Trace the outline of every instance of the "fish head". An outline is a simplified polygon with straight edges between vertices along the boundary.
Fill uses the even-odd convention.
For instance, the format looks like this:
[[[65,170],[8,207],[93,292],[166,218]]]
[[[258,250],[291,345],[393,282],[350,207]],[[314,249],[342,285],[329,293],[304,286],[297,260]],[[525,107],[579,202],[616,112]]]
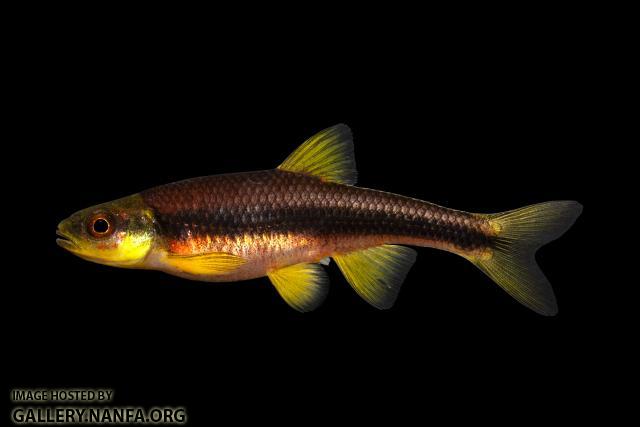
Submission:
[[[58,224],[57,233],[59,237],[56,241],[59,246],[84,259],[94,262],[113,266],[134,268],[141,266],[152,247],[156,234],[153,213],[144,203],[138,194],[78,211]]]

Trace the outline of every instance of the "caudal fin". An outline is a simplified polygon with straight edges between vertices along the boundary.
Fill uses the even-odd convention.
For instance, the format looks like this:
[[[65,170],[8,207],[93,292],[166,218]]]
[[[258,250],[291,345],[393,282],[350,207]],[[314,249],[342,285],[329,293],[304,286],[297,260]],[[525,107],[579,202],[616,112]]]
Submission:
[[[529,206],[506,212],[487,215],[489,222],[497,234],[489,256],[468,258],[506,291],[522,304],[542,315],[551,316],[557,313],[557,303],[551,285],[535,261],[535,253],[543,245],[558,238],[568,230],[582,212],[582,205],[574,201],[553,201]]]

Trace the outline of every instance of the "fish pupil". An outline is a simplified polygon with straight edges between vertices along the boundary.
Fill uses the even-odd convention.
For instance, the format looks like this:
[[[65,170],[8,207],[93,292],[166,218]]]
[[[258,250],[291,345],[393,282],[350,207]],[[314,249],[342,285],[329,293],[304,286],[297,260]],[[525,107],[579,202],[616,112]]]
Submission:
[[[109,224],[105,219],[101,218],[98,218],[93,224],[93,230],[97,233],[101,233],[99,234],[106,233],[109,229]]]

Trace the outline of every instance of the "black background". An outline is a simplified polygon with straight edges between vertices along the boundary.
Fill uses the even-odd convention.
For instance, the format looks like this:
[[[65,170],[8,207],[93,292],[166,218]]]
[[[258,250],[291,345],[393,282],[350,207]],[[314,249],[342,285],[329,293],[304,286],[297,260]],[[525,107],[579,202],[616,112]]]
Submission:
[[[214,423],[229,415],[239,421],[308,421],[428,419],[440,414],[454,420],[466,415],[497,417],[505,408],[545,418],[552,407],[567,405],[564,396],[588,381],[576,362],[588,354],[599,326],[589,318],[594,287],[587,278],[588,228],[594,157],[590,143],[598,138],[599,89],[593,86],[592,38],[561,25],[493,26],[422,28],[409,25],[393,37],[386,31],[323,43],[293,44],[291,32],[273,40],[255,36],[241,42],[238,32],[209,32],[208,27],[130,30],[107,24],[92,32],[90,22],[80,27],[53,26],[35,36],[16,64],[18,70],[13,165],[21,172],[8,179],[5,237],[12,244],[8,267],[15,273],[4,282],[3,313],[6,330],[9,387],[113,387],[116,405],[185,405],[193,424]],[[418,249],[418,257],[392,310],[378,312],[357,297],[332,263],[330,296],[316,312],[301,315],[284,304],[266,279],[227,284],[189,282],[157,272],[123,270],[92,264],[64,252],[55,245],[55,225],[76,210],[168,182],[200,175],[273,168],[311,134],[337,123],[346,123],[353,130],[360,186],[390,191],[473,212],[497,212],[547,200],[570,199],[584,203],[584,214],[567,234],[538,252],[538,262],[554,286],[561,311],[548,319],[523,308],[463,258],[430,249]]]

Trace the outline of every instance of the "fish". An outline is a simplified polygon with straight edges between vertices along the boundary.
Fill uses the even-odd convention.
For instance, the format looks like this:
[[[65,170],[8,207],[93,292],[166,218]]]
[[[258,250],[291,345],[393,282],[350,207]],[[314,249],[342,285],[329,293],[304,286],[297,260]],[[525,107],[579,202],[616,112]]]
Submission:
[[[157,270],[186,279],[209,282],[230,282],[267,277],[285,302],[299,312],[309,312],[320,306],[328,294],[329,282],[325,267],[332,259],[347,281],[362,299],[378,309],[389,309],[395,304],[401,286],[416,259],[417,251],[409,246],[434,248],[458,255],[471,262],[520,303],[541,315],[552,316],[559,310],[552,286],[535,261],[535,253],[540,247],[564,234],[574,223],[583,210],[580,202],[567,200],[544,202],[500,213],[475,213],[452,209],[417,199],[378,190],[355,186],[357,177],[352,134],[348,126],[339,123],[310,137],[275,169],[199,177],[154,187],[126,197],[80,210],[58,224],[57,245],[77,256],[95,263],[124,268]]]

